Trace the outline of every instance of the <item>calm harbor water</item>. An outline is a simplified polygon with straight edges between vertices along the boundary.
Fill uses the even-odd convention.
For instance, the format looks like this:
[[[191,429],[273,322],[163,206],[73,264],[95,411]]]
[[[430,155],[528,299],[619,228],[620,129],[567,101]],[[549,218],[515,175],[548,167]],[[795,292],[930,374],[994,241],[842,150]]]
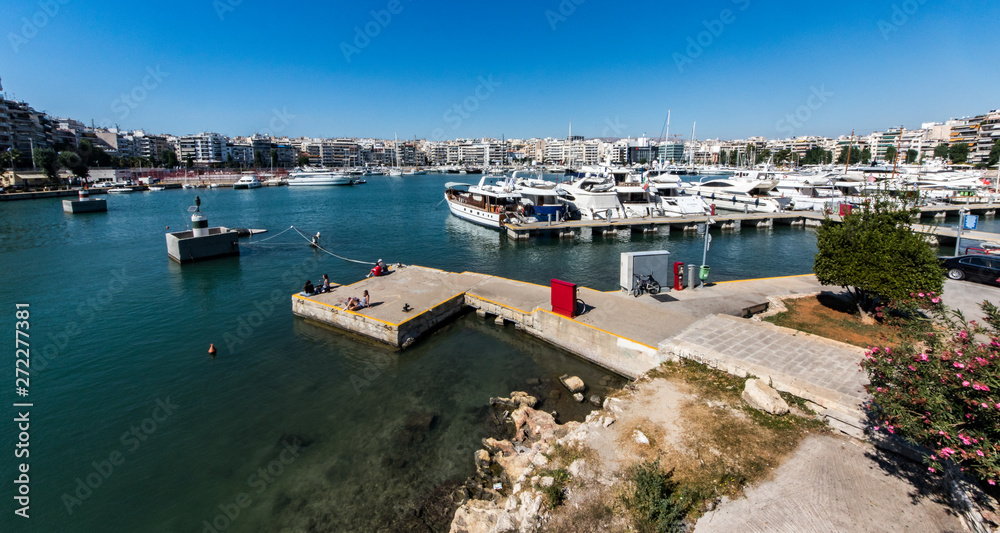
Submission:
[[[366,185],[345,188],[167,191],[108,196],[108,214],[67,215],[57,199],[0,203],[0,259],[6,331],[13,336],[15,303],[30,303],[31,380],[28,397],[14,395],[13,346],[4,365],[0,432],[3,508],[0,531],[188,531],[373,530],[406,521],[434,488],[465,478],[473,470],[472,453],[486,430],[488,397],[526,388],[528,378],[541,378],[543,397],[556,376],[571,372],[595,386],[606,372],[513,330],[466,315],[405,352],[395,352],[292,317],[289,298],[308,278],[315,282],[326,272],[334,282],[357,282],[369,269],[313,250],[295,232],[277,233],[293,225],[307,234],[322,233],[324,245],[344,257],[494,274],[544,284],[556,277],[601,290],[616,289],[620,252],[666,249],[677,260],[700,263],[703,239],[696,235],[589,237],[570,242],[547,239],[517,242],[450,216],[441,198],[446,175],[409,178],[371,177]],[[809,273],[816,239],[812,230],[777,227],[772,230],[714,231],[709,261],[715,281]],[[196,193],[212,225],[269,229],[254,245],[243,239],[243,256],[178,267],[167,258],[163,231],[185,229]],[[30,400],[30,520],[13,516],[16,428],[14,402]],[[544,405],[559,411],[563,420],[584,415],[584,408],[562,399]],[[982,221],[983,231],[1000,231],[995,221]],[[205,355],[209,342],[220,350],[215,360]]]

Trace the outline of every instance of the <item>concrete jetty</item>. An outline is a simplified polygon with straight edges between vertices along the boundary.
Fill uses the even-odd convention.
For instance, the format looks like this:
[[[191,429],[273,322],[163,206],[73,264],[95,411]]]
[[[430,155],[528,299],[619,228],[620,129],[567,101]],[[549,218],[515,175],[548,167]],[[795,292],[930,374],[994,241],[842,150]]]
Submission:
[[[550,287],[478,273],[455,273],[418,266],[391,269],[389,275],[365,279],[353,284],[334,287],[330,292],[311,296],[292,295],[292,310],[295,315],[380,341],[394,347],[405,348],[443,322],[472,307],[485,315],[502,318],[528,333],[626,377],[635,378],[662,363],[669,356],[658,352],[661,343],[679,333],[705,315],[764,302],[767,296],[751,290],[712,289],[686,290],[636,298],[617,291],[603,292],[583,287],[578,289],[579,308],[584,311],[573,319],[551,312]],[[816,283],[790,278],[760,285],[765,292],[778,293],[817,291]],[[371,297],[371,307],[357,311],[344,310],[348,297],[359,297],[367,289]],[[781,283],[781,290],[771,288]]]
[[[771,228],[779,225],[805,227],[815,227],[820,225],[827,215],[814,211],[786,211],[774,213],[738,213],[721,211],[714,215],[650,216],[598,220],[570,220],[559,222],[548,221],[525,223],[512,223],[505,226],[505,232],[509,239],[526,240],[534,237],[573,238],[580,230],[588,229],[599,235],[614,235],[621,231],[668,234],[672,231],[692,232],[707,223],[718,229],[738,231],[743,228]],[[997,205],[978,203],[923,206],[919,208],[919,216],[914,219],[914,231],[935,237],[943,244],[954,241],[955,230],[934,225],[922,225],[918,223],[924,216],[937,220],[949,215],[957,215],[962,211],[983,216],[995,216]],[[833,214],[828,217],[838,223],[841,219],[840,214]],[[1000,238],[1000,234],[986,234],[987,238]]]

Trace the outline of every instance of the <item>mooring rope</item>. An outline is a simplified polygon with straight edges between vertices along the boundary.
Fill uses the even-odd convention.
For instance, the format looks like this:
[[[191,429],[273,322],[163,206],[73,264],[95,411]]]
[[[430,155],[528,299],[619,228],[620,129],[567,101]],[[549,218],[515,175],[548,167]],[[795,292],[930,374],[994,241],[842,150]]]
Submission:
[[[309,243],[314,246],[318,249],[330,255],[342,260],[355,263],[369,265],[375,265],[375,262],[368,262],[346,258],[338,255],[324,248],[317,243],[314,243],[311,236],[307,236],[298,229],[293,226],[290,228],[293,229]]]

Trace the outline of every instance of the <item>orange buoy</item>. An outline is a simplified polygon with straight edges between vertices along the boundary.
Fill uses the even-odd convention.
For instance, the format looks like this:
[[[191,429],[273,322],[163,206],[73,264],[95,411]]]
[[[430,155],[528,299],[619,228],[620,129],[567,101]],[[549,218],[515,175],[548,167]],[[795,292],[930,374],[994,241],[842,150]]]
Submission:
[[[214,357],[217,353],[217,349],[214,347],[214,343],[211,343],[208,352],[209,355]]]

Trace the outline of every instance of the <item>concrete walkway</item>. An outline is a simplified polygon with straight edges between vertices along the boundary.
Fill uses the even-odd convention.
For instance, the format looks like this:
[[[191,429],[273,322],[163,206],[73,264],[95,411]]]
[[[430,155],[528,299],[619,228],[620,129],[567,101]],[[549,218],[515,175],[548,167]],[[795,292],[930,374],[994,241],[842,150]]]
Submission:
[[[935,479],[925,475],[925,467],[882,452],[867,443],[829,435],[807,437],[789,459],[776,470],[773,479],[746,490],[745,497],[724,504],[701,517],[694,528],[695,533],[763,532],[796,533],[830,532],[957,532],[966,531],[962,520],[950,509],[947,501],[936,495],[945,493],[941,487],[927,486]]]
[[[751,374],[770,382],[775,388],[814,402],[826,408],[836,410],[860,420],[863,416],[860,406],[867,396],[863,388],[867,381],[858,365],[864,354],[862,349],[816,336],[774,326],[770,324],[718,314],[700,320],[673,338],[663,342],[659,347],[661,352],[698,361],[739,376]]]

